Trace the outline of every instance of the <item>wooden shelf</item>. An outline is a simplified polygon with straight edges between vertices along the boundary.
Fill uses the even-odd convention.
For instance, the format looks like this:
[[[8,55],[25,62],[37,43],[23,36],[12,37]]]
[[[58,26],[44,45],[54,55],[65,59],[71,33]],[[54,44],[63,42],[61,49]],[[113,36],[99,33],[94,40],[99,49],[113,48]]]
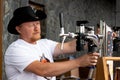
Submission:
[[[109,73],[107,63],[108,60],[116,61],[120,61],[120,57],[102,57],[98,59],[97,68],[96,66],[96,71],[95,80],[109,80],[109,76],[108,78]]]

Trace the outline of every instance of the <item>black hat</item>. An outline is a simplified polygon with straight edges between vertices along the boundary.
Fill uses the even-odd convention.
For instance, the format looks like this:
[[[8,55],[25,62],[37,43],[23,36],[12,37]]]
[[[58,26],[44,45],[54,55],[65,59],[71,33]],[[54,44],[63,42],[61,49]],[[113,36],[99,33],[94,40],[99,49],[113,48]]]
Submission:
[[[13,16],[8,25],[8,29],[7,27],[9,33],[18,35],[19,34],[15,28],[17,26],[25,22],[34,21],[42,20],[46,18],[48,16],[45,14],[46,13],[40,10],[37,10],[36,12],[29,6],[24,6],[26,7],[21,7],[15,10],[13,14]]]

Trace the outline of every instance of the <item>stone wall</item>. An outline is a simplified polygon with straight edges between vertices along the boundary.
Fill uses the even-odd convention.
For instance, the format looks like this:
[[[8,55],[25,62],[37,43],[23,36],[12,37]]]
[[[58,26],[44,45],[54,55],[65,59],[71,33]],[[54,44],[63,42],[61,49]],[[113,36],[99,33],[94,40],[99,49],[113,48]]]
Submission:
[[[45,6],[46,11],[47,15],[47,19],[45,20],[46,30],[46,37],[53,40],[58,41],[60,41],[61,40],[59,36],[60,30],[59,14],[61,11],[64,15],[64,23],[65,31],[66,33],[70,31],[71,32],[75,32],[76,22],[76,21],[81,20],[87,20],[90,22],[86,25],[91,26],[96,26],[97,22],[98,24],[100,20],[104,20],[109,26],[114,26],[115,24],[115,0],[31,0],[33,1],[44,4]],[[18,38],[18,36],[12,35],[7,32],[7,28],[6,30],[9,21],[12,17],[13,10],[21,6],[25,6],[28,5],[28,0],[4,0],[4,6],[5,4],[4,11],[4,15],[3,22],[4,20],[3,33],[3,56],[6,49],[10,43]],[[4,60],[3,62],[3,80],[7,80],[6,75],[5,77],[4,66]],[[4,59],[4,57],[2,58]]]

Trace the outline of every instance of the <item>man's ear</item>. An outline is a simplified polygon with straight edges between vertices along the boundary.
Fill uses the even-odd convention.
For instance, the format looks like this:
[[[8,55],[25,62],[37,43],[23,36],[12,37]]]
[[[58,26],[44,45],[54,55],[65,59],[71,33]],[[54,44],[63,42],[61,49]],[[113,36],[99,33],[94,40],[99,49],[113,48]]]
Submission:
[[[19,34],[20,32],[20,28],[21,27],[17,26],[14,28],[16,29]]]

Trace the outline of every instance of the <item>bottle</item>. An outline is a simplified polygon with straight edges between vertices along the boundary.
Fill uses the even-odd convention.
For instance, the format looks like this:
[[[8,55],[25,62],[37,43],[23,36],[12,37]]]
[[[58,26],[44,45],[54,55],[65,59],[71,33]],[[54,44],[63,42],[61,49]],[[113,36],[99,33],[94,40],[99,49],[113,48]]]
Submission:
[[[120,67],[116,67],[115,74],[115,80],[120,80]]]

